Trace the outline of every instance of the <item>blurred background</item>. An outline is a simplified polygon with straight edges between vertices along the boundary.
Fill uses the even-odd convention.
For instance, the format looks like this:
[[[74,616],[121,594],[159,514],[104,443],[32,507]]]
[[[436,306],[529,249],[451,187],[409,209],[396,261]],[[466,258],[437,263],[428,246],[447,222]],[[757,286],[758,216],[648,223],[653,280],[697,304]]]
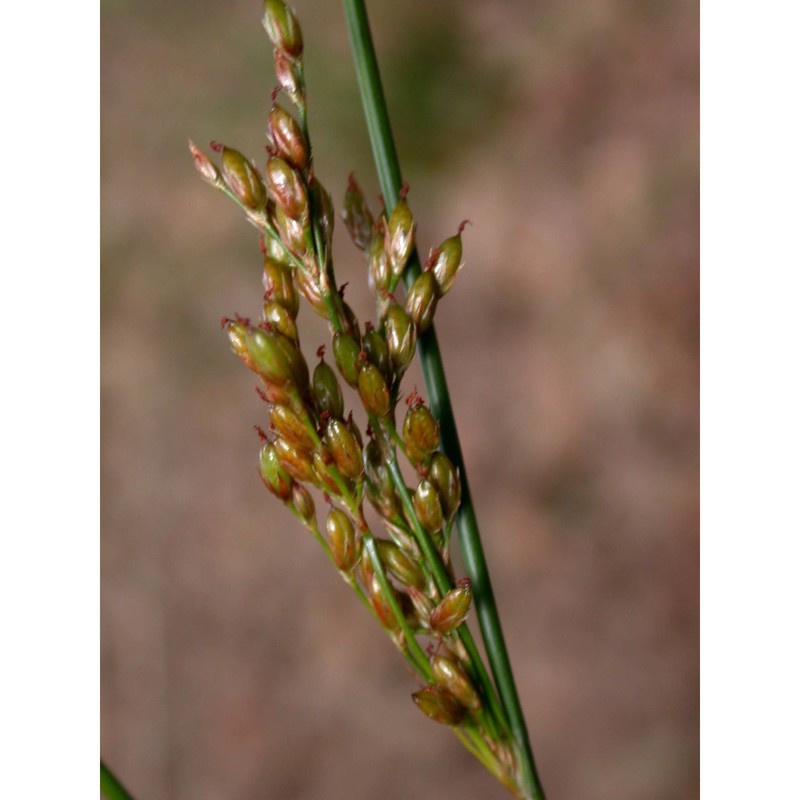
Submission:
[[[423,254],[470,218],[464,237],[466,267],[437,313],[437,326],[488,560],[537,760],[550,800],[690,800],[699,796],[698,445],[698,6],[681,0],[444,1],[369,4],[377,49]],[[234,312],[257,315],[261,293],[257,236],[230,202],[200,182],[185,143],[217,139],[261,159],[273,69],[258,2],[103,0],[102,22],[102,749],[137,797],[158,800],[500,798],[505,793],[447,730],[424,719],[408,698],[416,686],[400,658],[295,519],[262,487],[255,468],[258,443],[252,426],[265,418],[250,375],[230,353],[218,319]],[[378,194],[340,3],[295,0],[306,43],[311,129],[318,175],[338,202],[353,169],[370,196]],[[362,321],[372,315],[363,261],[339,225],[336,271]],[[327,336],[306,308],[299,319],[309,353]]]

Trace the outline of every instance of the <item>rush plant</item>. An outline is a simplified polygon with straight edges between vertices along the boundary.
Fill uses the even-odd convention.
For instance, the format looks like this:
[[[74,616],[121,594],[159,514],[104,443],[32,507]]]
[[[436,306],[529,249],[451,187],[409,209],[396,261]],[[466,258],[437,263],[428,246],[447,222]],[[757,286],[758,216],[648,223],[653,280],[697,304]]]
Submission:
[[[234,353],[259,379],[258,391],[265,403],[258,462],[262,482],[312,534],[352,592],[389,636],[419,680],[411,697],[424,716],[450,728],[465,746],[509,791],[522,798],[544,798],[533,760],[481,546],[433,324],[438,303],[447,301],[462,264],[463,221],[421,264],[414,245],[417,225],[402,184],[363,0],[345,0],[344,9],[385,206],[371,208],[352,174],[344,191],[341,216],[353,242],[362,254],[375,303],[373,320],[361,323],[335,278],[333,252],[334,204],[317,176],[309,134],[302,30],[294,13],[280,0],[265,0],[263,23],[273,48],[277,82],[267,120],[267,160],[263,171],[235,148],[212,142],[217,161],[189,142],[199,176],[238,205],[259,233],[264,308],[258,321],[234,315],[221,321]],[[301,299],[328,322],[332,341],[322,346],[303,347],[297,322]],[[420,356],[431,404],[404,385],[403,378],[414,358]],[[485,665],[466,620],[475,604],[490,668]],[[468,576],[456,577],[450,558],[456,530]],[[358,426],[348,401],[360,404],[366,424]]]

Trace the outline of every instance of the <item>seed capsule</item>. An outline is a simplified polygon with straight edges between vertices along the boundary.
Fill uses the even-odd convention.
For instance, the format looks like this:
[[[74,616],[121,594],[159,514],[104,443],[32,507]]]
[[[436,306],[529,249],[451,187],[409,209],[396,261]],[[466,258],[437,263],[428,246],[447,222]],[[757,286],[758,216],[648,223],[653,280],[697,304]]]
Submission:
[[[259,371],[258,370],[247,346],[248,327],[244,323],[234,320],[230,320],[225,323],[226,327],[226,331],[233,351],[248,368],[255,372]]]
[[[342,419],[344,411],[344,403],[341,388],[333,369],[322,359],[314,370],[312,381],[312,393],[318,413],[327,412],[331,417]]]
[[[217,168],[205,153],[199,150],[190,138],[189,143],[189,148],[193,158],[195,167],[203,180],[216,187],[218,187],[222,179]]]
[[[458,471],[446,455],[439,452],[434,455],[431,462],[429,473],[429,479],[439,492],[444,516],[447,522],[451,522],[458,509],[461,499],[461,485]]]
[[[301,28],[295,16],[282,0],[265,0],[262,23],[270,40],[275,48],[295,58],[299,57],[303,50],[303,42]]]
[[[267,443],[261,449],[259,456],[259,469],[262,480],[269,491],[284,501],[288,500],[291,496],[293,482],[291,476],[282,468],[273,444]]]
[[[406,587],[406,592],[411,602],[422,627],[429,629],[429,623],[430,615],[434,608],[434,604],[428,596],[422,591],[413,586]]]
[[[392,631],[396,631],[400,630],[400,625],[376,575],[370,566],[369,571],[369,579],[366,583],[367,593],[371,603],[379,619],[386,629]],[[363,559],[361,564],[370,560],[368,559]],[[390,591],[393,591],[390,586]]]
[[[299,298],[293,282],[292,269],[288,264],[270,257],[265,257],[262,276],[262,281],[265,292],[269,298],[283,306],[294,319],[297,315],[299,308]]]
[[[286,472],[298,481],[314,483],[316,475],[313,468],[312,457],[310,453],[297,447],[281,437],[276,437],[274,444],[275,451],[281,465]]]
[[[266,331],[258,328],[250,330],[245,338],[248,350],[258,372],[269,382],[281,387],[291,383],[303,394],[307,388],[309,377],[306,363],[297,345],[284,335],[274,330]]]
[[[365,250],[369,247],[374,227],[374,221],[362,191],[355,178],[352,172],[348,179],[348,183],[344,198],[342,216],[353,243],[361,250]]]
[[[327,320],[328,318],[328,311],[327,306],[322,296],[317,279],[298,269],[295,273],[295,281],[298,290],[317,314]]]
[[[308,429],[298,414],[290,406],[277,404],[272,407],[270,414],[270,420],[271,428],[281,437],[300,449],[309,452],[313,451],[316,444]]]
[[[358,386],[360,365],[359,358],[361,349],[355,337],[347,333],[336,333],[333,339],[333,349],[335,361],[341,375],[348,384],[354,388]]]
[[[358,376],[358,393],[367,412],[383,418],[389,412],[391,405],[390,394],[385,380],[379,369],[371,363],[365,363]]]
[[[328,421],[325,436],[325,442],[341,474],[346,478],[355,479],[363,473],[362,451],[356,439],[345,423],[338,419],[331,417]]]
[[[316,450],[313,456],[313,465],[315,476],[315,483],[324,491],[336,496],[341,496],[341,490],[338,484],[329,471],[329,465],[333,465],[333,457],[325,450]],[[350,483],[345,479],[345,484]]]
[[[342,511],[338,509],[332,509],[329,513],[326,520],[326,527],[327,539],[334,561],[339,569],[345,572],[350,572],[358,561],[361,553],[361,542],[349,517]]]
[[[463,706],[472,711],[479,711],[482,706],[481,700],[471,680],[461,666],[454,660],[442,654],[436,654],[431,659],[432,669],[438,683],[455,697]]]
[[[388,540],[377,539],[376,544],[381,560],[387,569],[405,586],[412,586],[421,590],[425,584],[425,577],[419,565],[415,562],[393,542]]]
[[[418,329],[419,333],[423,333],[429,329],[432,323],[437,305],[440,291],[435,277],[431,271],[425,271],[418,276],[409,290],[406,300],[406,308],[413,321]]]
[[[400,200],[395,207],[388,222],[388,253],[392,272],[397,278],[401,275],[414,246],[414,237],[416,226],[409,207],[405,200]]]
[[[412,698],[420,710],[430,718],[440,723],[452,726],[458,726],[462,721],[465,715],[465,709],[457,699],[443,688],[436,686],[428,686],[413,694]]]
[[[382,229],[375,232],[369,244],[368,259],[368,280],[371,291],[379,297],[382,292],[390,290],[392,279],[392,273],[385,244],[385,235]]]
[[[443,511],[439,495],[435,487],[427,480],[423,479],[419,483],[413,497],[414,511],[420,523],[430,533],[437,533],[443,526]]]
[[[288,162],[279,157],[272,157],[267,160],[266,174],[271,196],[275,201],[277,206],[291,219],[300,221],[306,219],[308,215],[308,197],[305,185],[298,172],[292,168]]]
[[[276,49],[274,52],[274,59],[275,73],[279,84],[281,88],[289,97],[296,106],[302,105],[304,98],[304,88],[299,63],[287,55],[282,50]]]
[[[416,329],[410,317],[403,307],[395,303],[388,308],[385,323],[385,334],[393,366],[398,373],[402,373],[410,364],[415,352],[416,342]]]
[[[234,196],[247,208],[253,210],[258,210],[265,207],[267,198],[265,188],[262,180],[255,168],[238,150],[222,146],[222,174],[226,184]]]
[[[452,287],[457,274],[462,266],[462,243],[461,234],[466,223],[466,221],[460,225],[456,235],[445,240],[432,254],[432,269],[442,295],[446,294]]]
[[[299,126],[292,115],[278,104],[273,104],[269,114],[268,123],[270,135],[279,155],[290,164],[302,172],[307,170],[309,162],[308,150],[305,138]]]
[[[299,340],[297,325],[294,318],[283,306],[276,301],[272,300],[268,300],[264,303],[263,312],[263,320],[268,323],[276,330],[297,344]]]
[[[441,601],[434,609],[430,616],[429,621],[431,629],[439,633],[446,634],[456,629],[466,618],[470,607],[472,596],[471,582],[467,577],[457,581],[455,588],[448,592]]]
[[[292,488],[292,501],[298,513],[305,522],[308,523],[315,519],[315,505],[312,497],[310,493],[302,484],[295,482]]]
[[[291,253],[301,259],[306,253],[308,248],[306,238],[306,228],[302,221],[296,220],[292,218],[280,207],[276,207],[274,215],[274,223],[280,236],[281,240]],[[297,274],[303,274],[300,270]]]
[[[389,470],[381,456],[379,448],[375,441],[371,439],[364,450],[365,482],[366,495],[372,504],[383,517],[390,518],[398,512],[399,508]]]
[[[377,367],[384,376],[388,378],[391,374],[391,361],[389,349],[386,339],[375,329],[370,329],[364,334],[363,341],[363,346],[369,360],[373,364]]]
[[[418,405],[408,409],[403,423],[402,434],[406,449],[418,451],[426,456],[434,452],[439,445],[439,426],[429,409],[423,405]]]
[[[312,178],[309,186],[314,212],[314,216],[320,227],[322,233],[324,244],[331,245],[335,220],[333,205],[329,194],[322,184],[316,178]]]

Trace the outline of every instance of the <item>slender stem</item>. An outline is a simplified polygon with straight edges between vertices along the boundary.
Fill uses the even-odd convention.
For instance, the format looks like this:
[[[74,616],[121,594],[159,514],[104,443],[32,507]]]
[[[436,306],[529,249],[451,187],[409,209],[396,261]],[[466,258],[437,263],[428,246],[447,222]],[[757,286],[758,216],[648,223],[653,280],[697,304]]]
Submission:
[[[101,758],[100,765],[100,792],[109,800],[133,800],[132,797],[122,785],[119,780],[104,763]]]
[[[433,326],[419,340],[420,357],[432,411],[439,421],[444,450],[461,473],[462,500],[457,519],[458,532],[465,568],[472,582],[477,613],[492,671],[516,741],[526,789],[532,798],[545,798],[537,773],[524,718],[515,684],[479,534],[437,339]],[[399,164],[390,124],[364,0],[343,0],[345,13],[361,96],[378,176],[389,214],[397,203],[402,182]],[[404,275],[407,287],[420,272],[419,256],[414,252]]]

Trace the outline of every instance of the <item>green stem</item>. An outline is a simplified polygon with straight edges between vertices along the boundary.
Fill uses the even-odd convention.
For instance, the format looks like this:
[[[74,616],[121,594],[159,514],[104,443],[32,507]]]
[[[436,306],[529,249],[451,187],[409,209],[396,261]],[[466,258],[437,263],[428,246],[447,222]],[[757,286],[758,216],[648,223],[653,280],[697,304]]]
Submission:
[[[105,764],[101,758],[100,765],[100,792],[109,800],[133,800],[132,797],[122,785],[118,779]]]
[[[439,421],[443,448],[461,474],[462,500],[457,520],[459,538],[465,569],[471,580],[477,613],[492,671],[516,741],[525,787],[531,798],[545,799],[537,773],[524,718],[515,684],[479,534],[437,339],[433,326],[419,339],[419,350],[432,412]],[[390,124],[364,0],[343,0],[345,13],[360,91],[377,171],[388,214],[392,211],[398,200],[402,181],[398,159]],[[408,287],[420,272],[419,257],[413,253],[404,277]]]

